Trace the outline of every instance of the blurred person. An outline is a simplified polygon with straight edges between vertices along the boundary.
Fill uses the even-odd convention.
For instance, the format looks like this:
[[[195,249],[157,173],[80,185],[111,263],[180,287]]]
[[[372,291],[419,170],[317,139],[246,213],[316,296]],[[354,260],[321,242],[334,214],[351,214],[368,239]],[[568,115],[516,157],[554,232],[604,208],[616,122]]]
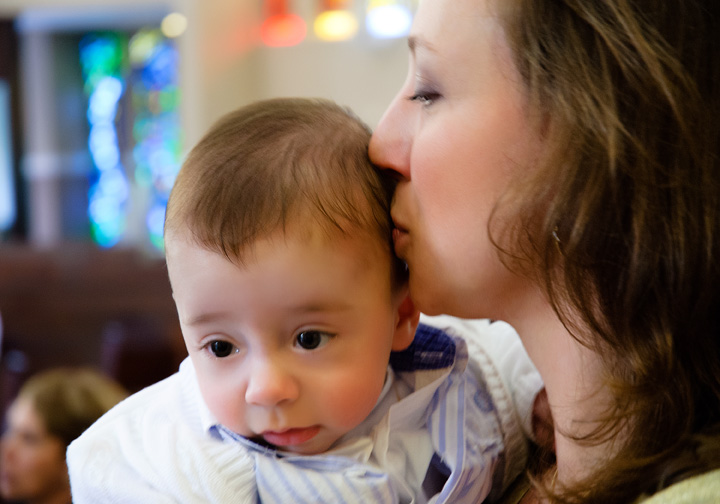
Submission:
[[[127,392],[118,384],[104,375],[90,369],[57,368],[39,373],[27,380],[10,406],[6,416],[6,427],[0,446],[0,494],[3,499],[31,504],[66,504],[72,502],[65,456],[66,447],[104,413],[127,396]]]

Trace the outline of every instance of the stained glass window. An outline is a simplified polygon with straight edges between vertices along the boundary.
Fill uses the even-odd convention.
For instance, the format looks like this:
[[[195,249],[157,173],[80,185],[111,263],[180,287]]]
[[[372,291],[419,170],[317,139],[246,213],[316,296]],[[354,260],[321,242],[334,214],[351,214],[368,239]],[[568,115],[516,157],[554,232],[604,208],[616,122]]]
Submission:
[[[165,37],[158,28],[140,30],[130,35],[120,32],[104,32],[85,35],[80,44],[80,58],[88,104],[87,114],[90,127],[88,145],[95,168],[90,187],[88,211],[93,241],[104,247],[111,247],[123,241],[129,227],[138,225],[128,220],[140,218],[149,244],[156,249],[161,249],[165,206],[180,163],[181,145],[179,124],[178,53],[173,41]],[[131,139],[132,160],[122,160],[119,133],[130,121]]]

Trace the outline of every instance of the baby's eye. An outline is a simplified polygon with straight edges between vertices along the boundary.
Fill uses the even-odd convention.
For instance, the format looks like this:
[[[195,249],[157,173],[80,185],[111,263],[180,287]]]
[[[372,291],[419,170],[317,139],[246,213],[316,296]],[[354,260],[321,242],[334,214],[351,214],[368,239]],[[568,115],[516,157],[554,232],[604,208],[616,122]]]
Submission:
[[[306,350],[313,350],[325,345],[334,336],[331,334],[313,330],[307,330],[299,333],[296,337],[296,345]]]
[[[236,353],[238,350],[230,342],[220,340],[216,340],[209,343],[209,348],[213,355],[219,358],[226,357],[232,353]]]

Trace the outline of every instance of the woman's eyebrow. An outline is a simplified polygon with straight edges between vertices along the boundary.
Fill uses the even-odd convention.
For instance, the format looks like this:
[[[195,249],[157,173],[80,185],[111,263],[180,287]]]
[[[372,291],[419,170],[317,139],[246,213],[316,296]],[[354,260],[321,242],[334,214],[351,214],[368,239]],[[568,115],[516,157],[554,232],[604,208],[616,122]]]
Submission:
[[[416,35],[412,35],[408,37],[408,46],[411,52],[415,53],[418,48],[422,48],[432,52],[436,52],[435,48],[427,41]]]

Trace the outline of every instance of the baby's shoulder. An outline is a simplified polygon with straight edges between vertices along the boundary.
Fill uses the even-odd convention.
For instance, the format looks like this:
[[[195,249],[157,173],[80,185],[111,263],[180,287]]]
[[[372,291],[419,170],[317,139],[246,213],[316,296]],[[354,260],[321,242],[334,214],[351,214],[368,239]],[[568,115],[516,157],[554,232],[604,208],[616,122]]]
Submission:
[[[179,413],[182,409],[182,400],[179,392],[181,377],[177,373],[165,379],[133,394],[116,405],[102,416],[77,439],[71,443],[67,453],[71,455],[81,451],[89,451],[97,450],[101,444],[106,451],[109,447],[122,445],[126,446],[141,442],[141,438],[146,432],[148,425],[155,425],[157,429],[165,428],[164,424],[172,418],[177,422]]]
[[[68,447],[67,461],[74,502],[79,504],[113,502],[156,502],[160,504],[179,502],[197,503],[212,502],[229,502],[221,496],[231,489],[234,495],[241,495],[238,502],[253,502],[254,488],[253,462],[238,443],[225,443],[208,435],[202,428],[194,374],[181,366],[181,371],[130,396],[103,416]]]

